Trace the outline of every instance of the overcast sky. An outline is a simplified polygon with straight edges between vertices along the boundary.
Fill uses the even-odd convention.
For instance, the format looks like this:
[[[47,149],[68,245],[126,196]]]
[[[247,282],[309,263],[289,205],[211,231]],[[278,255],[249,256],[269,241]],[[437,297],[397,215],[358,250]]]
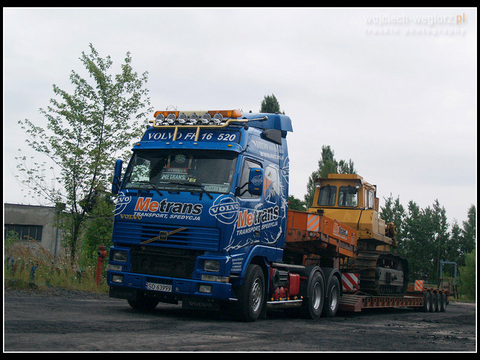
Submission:
[[[82,72],[81,52],[89,53],[90,42],[102,57],[111,56],[117,74],[127,51],[131,52],[133,69],[138,73],[149,72],[148,88],[153,106],[159,111],[172,104],[181,110],[238,108],[247,111],[258,111],[265,95],[274,94],[279,101],[281,108],[292,120],[294,132],[288,134],[290,163],[290,193],[303,200],[308,177],[317,167],[322,145],[331,145],[337,159],[353,159],[357,172],[367,181],[377,185],[381,206],[389,195],[398,196],[405,207],[411,199],[422,208],[432,205],[436,199],[445,207],[449,223],[466,221],[468,208],[477,201],[477,9],[470,8],[137,8],[3,8],[3,161],[3,202],[35,204],[15,178],[18,149],[30,154],[25,142],[26,135],[16,122],[26,118],[38,125],[46,125],[46,119],[39,114],[39,108],[46,108],[53,96],[52,84],[66,90],[71,89],[69,78],[71,71]]]

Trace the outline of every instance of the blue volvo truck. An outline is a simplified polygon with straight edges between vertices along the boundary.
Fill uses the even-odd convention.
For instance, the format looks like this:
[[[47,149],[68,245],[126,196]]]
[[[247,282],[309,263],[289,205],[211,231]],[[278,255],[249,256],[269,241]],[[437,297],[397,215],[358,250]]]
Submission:
[[[116,161],[111,190],[117,195],[113,235],[113,245],[110,250],[107,277],[111,297],[126,299],[132,308],[151,311],[159,302],[174,303],[182,302],[182,307],[189,308],[227,310],[240,321],[252,321],[265,316],[267,307],[296,308],[307,317],[316,318],[322,313],[325,301],[334,296],[326,306],[328,314],[333,315],[338,306],[340,274],[336,268],[324,268],[284,263],[289,179],[289,160],[286,136],[292,129],[290,117],[280,114],[255,114],[230,111],[157,111],[141,140],[133,145],[133,154],[126,169],[122,172],[122,160]]]

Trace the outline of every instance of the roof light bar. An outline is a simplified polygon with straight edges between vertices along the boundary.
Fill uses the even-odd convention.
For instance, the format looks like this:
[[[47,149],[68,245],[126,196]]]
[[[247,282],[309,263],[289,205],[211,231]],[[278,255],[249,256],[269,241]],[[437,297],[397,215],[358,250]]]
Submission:
[[[193,126],[206,125],[222,126],[226,126],[226,121],[239,118],[243,115],[240,110],[221,110],[199,111],[182,112],[178,111],[170,111],[156,111],[154,114],[155,120],[150,120],[154,127],[165,126],[187,125]]]
[[[237,119],[242,117],[242,114],[240,110],[221,110],[199,111],[182,112],[178,111],[167,111],[156,111],[154,114],[155,119],[149,121],[155,129],[156,128],[163,127],[174,128],[173,141],[176,141],[179,128],[184,127],[196,128],[196,132],[195,141],[197,141],[200,133],[200,128],[204,128],[225,127],[233,123],[238,124],[245,124],[250,120],[244,119]]]

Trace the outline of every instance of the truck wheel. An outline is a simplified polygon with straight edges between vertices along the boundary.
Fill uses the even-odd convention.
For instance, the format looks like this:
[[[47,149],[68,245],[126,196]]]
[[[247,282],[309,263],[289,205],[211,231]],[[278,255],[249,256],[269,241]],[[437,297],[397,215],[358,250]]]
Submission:
[[[442,293],[440,299],[440,310],[441,312],[445,312],[446,311],[447,303],[447,297],[445,293]]]
[[[441,310],[441,304],[442,300],[441,295],[440,293],[436,293],[435,295],[436,299],[436,307],[435,311],[438,312],[442,311]]]
[[[323,314],[327,317],[333,317],[335,316],[339,306],[340,294],[340,284],[338,279],[335,275],[331,280],[328,286],[327,292],[328,296],[323,309]]]
[[[247,271],[242,285],[237,288],[237,296],[238,300],[233,307],[233,316],[238,320],[248,322],[257,320],[261,313],[264,304],[265,296],[265,281],[263,272],[259,265],[251,264],[247,267]]]
[[[424,301],[424,306],[423,308],[424,312],[431,312],[432,307],[431,296],[430,292],[426,291],[428,292],[425,292]]]
[[[146,312],[151,311],[158,305],[159,301],[158,301],[151,297],[147,297],[144,293],[138,291],[134,300],[128,300],[129,305],[134,309],[137,310]]]
[[[320,269],[317,267],[313,267],[307,277],[306,285],[301,293],[303,296],[303,301],[302,305],[301,310],[302,315],[307,318],[315,319],[319,318],[322,312],[323,308],[325,293],[324,283],[324,279]]]
[[[438,312],[439,310],[439,300],[438,293],[433,293],[432,296],[432,312]]]

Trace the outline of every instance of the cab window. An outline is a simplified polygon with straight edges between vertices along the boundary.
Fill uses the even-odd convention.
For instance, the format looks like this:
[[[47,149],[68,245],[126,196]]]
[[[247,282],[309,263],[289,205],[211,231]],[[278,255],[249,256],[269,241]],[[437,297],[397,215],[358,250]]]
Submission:
[[[375,206],[374,195],[373,191],[369,191],[368,194],[368,198],[369,202],[368,204],[368,208],[373,209]]]
[[[240,186],[244,186],[241,190],[242,193],[241,198],[256,198],[260,197],[257,195],[253,195],[248,191],[243,192],[246,188],[245,184],[247,184],[249,180],[250,169],[253,168],[260,168],[261,164],[248,159],[245,159],[240,180]]]
[[[328,186],[321,186],[320,191],[318,199],[318,205],[321,206],[335,206],[336,194],[337,189],[336,186],[326,185]]]
[[[341,186],[339,190],[338,205],[338,206],[345,207],[357,207],[358,205],[358,191],[355,187],[351,186]]]

